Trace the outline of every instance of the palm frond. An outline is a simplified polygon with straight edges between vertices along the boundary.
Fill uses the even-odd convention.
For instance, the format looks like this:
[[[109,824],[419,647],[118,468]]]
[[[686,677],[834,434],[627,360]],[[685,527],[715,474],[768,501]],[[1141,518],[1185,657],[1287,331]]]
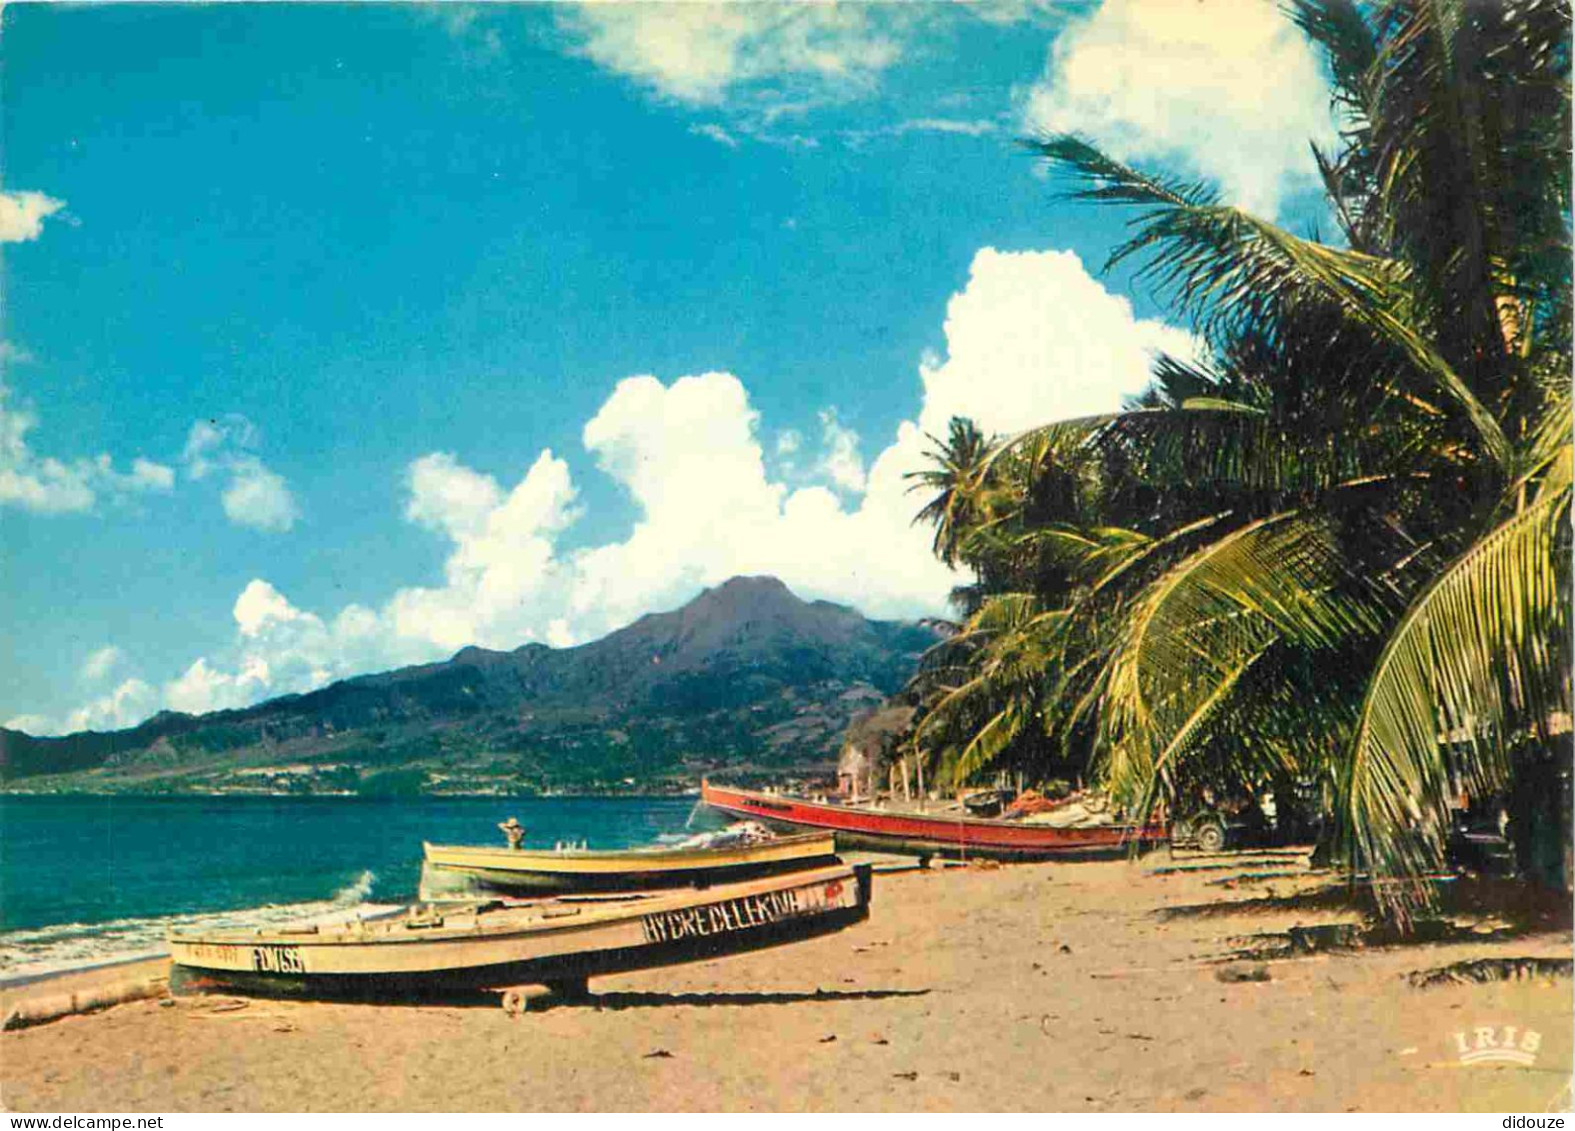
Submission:
[[[1107,157],[1092,158],[1086,141],[1058,138],[1033,144],[1038,153],[1109,190],[1079,195],[1148,207],[1134,222],[1135,234],[1112,252],[1106,269],[1138,254],[1146,258],[1140,273],[1172,296],[1180,308],[1201,321],[1210,337],[1221,342],[1249,328],[1282,321],[1287,309],[1310,302],[1327,303],[1380,340],[1398,348],[1434,388],[1441,390],[1471,424],[1489,458],[1499,467],[1508,463],[1510,450],[1499,422],[1412,320],[1408,269],[1402,263],[1305,240],[1238,209],[1217,204],[1200,194],[1175,191]]]
[[[1020,144],[1030,152],[1072,172],[1092,186],[1069,194],[1075,199],[1130,205],[1173,206],[1211,205],[1217,202],[1217,193],[1209,184],[1143,173],[1110,158],[1086,139],[1071,133],[1035,139],[1021,139]]]
[[[1379,54],[1379,45],[1356,0],[1291,0],[1287,10],[1291,18],[1311,40],[1323,49],[1330,65],[1334,96],[1351,115],[1366,118],[1370,112],[1372,93],[1372,67]]]
[[[1186,558],[1149,586],[1138,598],[1107,664],[1100,713],[1102,775],[1112,794],[1138,813],[1154,800],[1162,756],[1167,764],[1183,758],[1202,736],[1202,726],[1231,686],[1267,648],[1283,640],[1310,648],[1327,648],[1375,627],[1374,615],[1355,596],[1341,589],[1339,546],[1327,521],[1295,511],[1244,525]]]
[[[1490,793],[1504,786],[1510,772],[1508,749],[1516,732],[1541,730],[1553,710],[1569,711],[1569,608],[1567,555],[1556,550],[1559,532],[1569,523],[1570,491],[1566,481],[1474,543],[1411,606],[1389,637],[1372,677],[1340,781],[1345,842],[1376,875],[1401,882],[1379,886],[1379,897],[1400,918],[1429,898],[1422,878],[1440,863],[1447,830],[1451,767],[1473,793]]]

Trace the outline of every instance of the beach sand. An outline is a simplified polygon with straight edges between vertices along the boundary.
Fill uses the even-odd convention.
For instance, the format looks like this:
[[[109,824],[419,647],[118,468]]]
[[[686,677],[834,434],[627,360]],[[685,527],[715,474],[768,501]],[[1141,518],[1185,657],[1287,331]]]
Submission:
[[[9,1111],[98,1112],[325,1110],[1445,1110],[1540,1112],[1570,1107],[1572,992],[1568,977],[1411,987],[1407,973],[1480,958],[1570,957],[1567,929],[1502,931],[1465,940],[1263,961],[1269,981],[1221,981],[1221,970],[1253,972],[1258,962],[1219,965],[1232,952],[1283,945],[1288,928],[1357,921],[1338,890],[1287,855],[1184,860],[1159,853],[1144,860],[956,869],[877,876],[871,920],[839,934],[755,954],[593,981],[594,1001],[510,1017],[497,1007],[318,1004],[202,998],[136,1002],[0,1036],[0,1100]],[[1454,1034],[1508,1026],[1541,1034],[1533,1065],[1461,1064]]]

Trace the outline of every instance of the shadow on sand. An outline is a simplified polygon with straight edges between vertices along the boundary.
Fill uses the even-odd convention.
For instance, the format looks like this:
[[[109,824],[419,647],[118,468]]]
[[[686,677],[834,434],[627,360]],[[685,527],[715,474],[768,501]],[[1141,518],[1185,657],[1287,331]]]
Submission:
[[[926,996],[931,990],[874,989],[853,991],[821,990],[810,992],[785,991],[672,993],[645,991],[590,993],[580,998],[568,998],[554,1004],[589,1006],[599,1009],[616,1010],[679,1006],[699,1007],[777,1005],[821,1002],[854,1001]]]
[[[1221,962],[1294,958],[1320,953],[1351,952],[1369,948],[1420,948],[1449,944],[1502,942],[1546,933],[1568,931],[1571,926],[1571,905],[1559,894],[1503,879],[1464,876],[1442,879],[1433,886],[1433,905],[1403,929],[1383,919],[1367,885],[1338,878],[1311,889],[1292,893],[1160,908],[1154,913],[1162,921],[1194,917],[1202,918],[1281,913],[1347,913],[1357,921],[1307,926],[1295,925],[1284,931],[1253,934],[1236,940],[1249,945],[1217,959]],[[1531,961],[1513,958],[1512,963]]]
[[[1244,850],[1216,853],[1189,852],[1185,855],[1174,853],[1170,856],[1170,863],[1149,868],[1150,874],[1158,876],[1181,875],[1208,872],[1235,872],[1253,868],[1288,868],[1309,863],[1310,849],[1287,849],[1283,850]]]
[[[1432,887],[1433,903],[1422,922],[1441,919],[1478,923],[1490,920],[1529,932],[1568,929],[1572,926],[1572,907],[1565,895],[1508,879],[1462,875],[1437,878]],[[1160,920],[1194,917],[1218,917],[1264,913],[1310,911],[1347,911],[1360,915],[1365,921],[1376,922],[1381,918],[1367,882],[1326,873],[1327,878],[1317,886],[1281,895],[1272,893],[1247,899],[1221,900],[1159,908],[1155,913]],[[1245,873],[1233,879],[1239,882],[1262,882],[1270,877]],[[1316,878],[1320,873],[1305,872],[1303,878]]]
[[[1211,918],[1279,912],[1356,911],[1366,915],[1372,911],[1372,903],[1365,891],[1342,882],[1334,882],[1317,888],[1285,895],[1272,895],[1232,900],[1219,900],[1160,908],[1154,914],[1162,921],[1189,918]]]
[[[745,1006],[867,1000],[925,996],[931,992],[928,988],[911,990],[897,989],[734,992],[670,993],[647,991],[576,992],[570,989],[533,997],[528,1009],[533,1013],[552,1008],[569,1007],[617,1010],[675,1006]],[[375,995],[337,996],[282,999],[264,996],[196,995],[181,999],[190,1012],[222,1014],[245,1009],[252,1004],[284,1000],[315,1000],[347,1005],[498,1009],[503,991],[456,989],[413,992],[386,991]]]

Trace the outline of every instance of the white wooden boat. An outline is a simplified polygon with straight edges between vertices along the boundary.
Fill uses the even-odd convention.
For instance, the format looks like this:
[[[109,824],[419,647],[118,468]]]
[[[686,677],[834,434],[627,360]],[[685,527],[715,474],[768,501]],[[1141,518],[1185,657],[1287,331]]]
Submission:
[[[471,899],[491,893],[528,894],[649,889],[712,885],[837,863],[833,834],[821,832],[783,836],[751,843],[736,843],[712,847],[661,847],[602,852],[575,848],[543,850],[425,844],[421,889],[421,900],[433,902]]]
[[[173,992],[230,992],[327,998],[410,997],[436,992],[538,985],[582,993],[588,977],[698,960],[790,942],[844,928],[867,917],[871,884],[869,867],[838,865],[703,889],[608,896],[582,896],[464,907],[415,907],[398,916],[328,925],[170,934]]]

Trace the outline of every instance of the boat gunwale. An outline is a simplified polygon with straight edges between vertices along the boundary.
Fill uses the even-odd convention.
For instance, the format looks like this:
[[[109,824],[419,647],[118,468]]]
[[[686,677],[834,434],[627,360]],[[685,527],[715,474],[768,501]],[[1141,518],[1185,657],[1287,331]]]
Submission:
[[[665,911],[718,904],[733,899],[777,891],[790,891],[839,880],[856,881],[855,865],[841,864],[699,889],[657,889],[631,899],[603,904],[577,903],[572,915],[563,915],[561,924],[541,915],[519,924],[501,924],[483,929],[482,916],[540,911],[557,902],[548,898],[526,906],[489,908],[483,903],[472,912],[451,908],[440,913],[444,919],[475,915],[474,927],[435,925],[395,933],[401,917],[373,921],[379,929],[356,936],[347,928],[357,920],[348,921],[329,937],[292,934],[275,928],[248,932],[235,928],[199,935],[169,933],[166,940],[173,945],[245,946],[346,947],[473,942],[519,935],[545,935],[587,928]]]
[[[423,859],[434,866],[460,869],[477,866],[432,860],[431,851],[472,853],[515,863],[532,860],[548,862],[580,861],[587,862],[605,862],[634,861],[643,865],[667,861],[704,863],[707,857],[733,853],[766,852],[802,846],[833,838],[830,832],[813,831],[780,836],[753,844],[681,848],[673,847],[639,848],[615,850],[561,849],[514,849],[492,845],[451,845],[423,842]],[[516,867],[504,870],[521,871],[530,869]]]
[[[944,826],[958,825],[1022,831],[1047,831],[1060,834],[1082,832],[1118,832],[1127,833],[1162,832],[1164,826],[1156,824],[1139,825],[1130,823],[1097,826],[1065,827],[1000,819],[940,816],[928,813],[877,809],[868,806],[840,805],[801,798],[794,795],[777,795],[738,787],[716,786],[704,784],[702,798],[709,805],[705,792],[716,792],[746,798],[758,798],[775,803],[840,813],[854,813],[877,817],[928,822]],[[788,818],[773,818],[765,814],[751,814],[768,819],[788,820]],[[862,832],[867,830],[831,830],[834,831]]]

